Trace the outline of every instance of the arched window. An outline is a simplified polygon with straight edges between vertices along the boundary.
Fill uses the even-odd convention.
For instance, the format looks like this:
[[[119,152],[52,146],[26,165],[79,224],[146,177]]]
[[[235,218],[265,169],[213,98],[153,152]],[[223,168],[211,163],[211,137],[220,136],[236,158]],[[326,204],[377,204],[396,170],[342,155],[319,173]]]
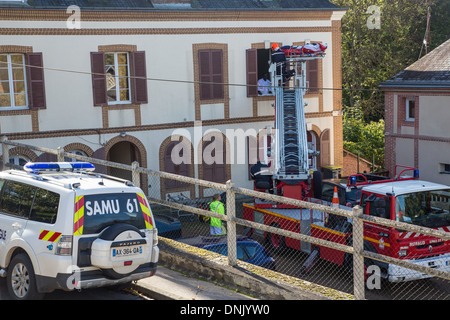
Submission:
[[[87,154],[84,152],[80,150],[69,150],[71,151],[66,151],[68,152],[87,157]],[[81,161],[74,158],[65,157],[64,160],[64,161],[69,162],[74,162]]]

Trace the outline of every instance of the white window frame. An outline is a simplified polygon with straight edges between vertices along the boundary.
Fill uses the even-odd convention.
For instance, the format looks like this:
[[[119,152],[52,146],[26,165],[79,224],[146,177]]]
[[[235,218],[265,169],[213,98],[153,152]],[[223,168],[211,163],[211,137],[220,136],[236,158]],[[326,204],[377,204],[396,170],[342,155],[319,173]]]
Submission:
[[[0,56],[6,56],[7,58],[8,79],[8,83],[10,92],[9,91],[11,105],[8,107],[4,106],[4,107],[0,106],[0,110],[21,110],[28,109],[28,95],[27,78],[25,58],[25,54],[15,53],[1,53]],[[24,77],[25,99],[25,105],[20,106],[16,106],[15,103],[14,81],[13,76],[13,66],[11,60],[11,55],[22,55],[23,67],[22,65]],[[5,68],[2,63],[2,68]]]
[[[450,174],[450,164],[448,163],[440,163],[440,174]]]
[[[415,112],[415,99],[413,98],[407,98],[405,104],[405,120],[407,121],[414,122],[415,120],[415,113],[413,118],[409,116],[410,112],[410,103],[413,102],[414,104],[414,114]]]
[[[12,165],[18,166],[22,166],[24,165],[19,162],[23,161],[25,163],[30,162],[30,159],[27,157],[23,155],[14,155],[9,157],[9,163]]]
[[[116,89],[115,87],[116,93],[116,100],[114,101],[110,101],[108,96],[107,99],[107,104],[110,105],[131,104],[131,92],[130,71],[130,56],[128,52],[105,52],[105,56],[107,54],[112,54],[114,55],[114,59],[115,77]],[[118,74],[119,67],[118,58],[118,54],[126,54],[127,58],[127,77],[129,96],[129,100],[120,101],[120,83],[119,81],[120,77]],[[107,82],[108,80],[108,76],[106,80]],[[106,69],[106,65],[105,63],[105,67]]]
[[[71,153],[75,153],[74,154],[82,156],[87,157],[87,155],[84,151],[78,150],[72,150],[67,152]],[[83,160],[78,160],[74,158],[66,157],[65,156],[64,161],[69,162],[78,162]]]

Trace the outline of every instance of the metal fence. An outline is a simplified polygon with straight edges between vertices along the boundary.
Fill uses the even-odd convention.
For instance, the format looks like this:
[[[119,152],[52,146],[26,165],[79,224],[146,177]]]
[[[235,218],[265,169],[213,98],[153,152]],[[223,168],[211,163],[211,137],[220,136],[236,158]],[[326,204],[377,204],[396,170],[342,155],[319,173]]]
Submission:
[[[160,235],[185,243],[205,248],[227,256],[229,265],[236,266],[239,259],[317,284],[351,294],[357,299],[449,300],[450,296],[450,273],[436,269],[437,266],[420,263],[379,254],[371,250],[364,228],[370,224],[402,230],[409,235],[422,234],[436,237],[435,244],[450,246],[445,241],[450,239],[450,233],[440,230],[432,229],[363,214],[359,205],[352,208],[336,208],[318,201],[306,202],[235,186],[232,181],[222,184],[140,167],[136,161],[130,165],[115,163],[65,152],[60,147],[56,150],[19,143],[2,138],[3,169],[9,167],[9,146],[28,148],[37,152],[54,154],[60,162],[66,157],[107,167],[131,171],[133,183],[140,186],[142,174],[148,176],[148,196]],[[382,276],[386,268],[393,268],[407,280],[410,274],[430,275],[427,279],[391,283]],[[222,221],[226,231],[220,236],[210,234],[210,218],[216,218]],[[209,210],[214,195],[220,195],[225,208],[225,215]],[[321,237],[321,231],[332,218],[336,222],[327,238]],[[276,207],[293,206],[288,211],[293,214],[288,218],[281,219]],[[255,208],[254,203],[271,204],[267,209]],[[389,245],[383,242],[382,233],[378,245]],[[328,256],[327,260],[321,259],[322,254]],[[352,234],[346,238],[344,234]]]

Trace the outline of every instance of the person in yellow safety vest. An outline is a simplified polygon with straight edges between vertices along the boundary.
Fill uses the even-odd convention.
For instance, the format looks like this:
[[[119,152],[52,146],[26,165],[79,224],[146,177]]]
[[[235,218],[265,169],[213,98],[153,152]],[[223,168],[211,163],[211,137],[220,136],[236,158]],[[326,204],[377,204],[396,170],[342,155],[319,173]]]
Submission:
[[[212,217],[210,219],[210,234],[213,235],[222,235],[226,234],[226,230],[224,226],[222,224],[222,220]],[[215,194],[213,197],[213,201],[210,205],[210,211],[225,215],[225,212],[224,205],[220,200],[220,194]]]

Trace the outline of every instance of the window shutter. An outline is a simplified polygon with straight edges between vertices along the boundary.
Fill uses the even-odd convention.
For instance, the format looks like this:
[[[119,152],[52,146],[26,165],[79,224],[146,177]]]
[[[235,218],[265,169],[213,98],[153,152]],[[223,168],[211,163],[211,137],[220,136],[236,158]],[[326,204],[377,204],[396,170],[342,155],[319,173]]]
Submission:
[[[214,180],[215,182],[224,183],[227,181],[227,174],[226,167],[227,169],[226,160],[226,153],[225,149],[226,147],[224,142],[223,148],[221,153],[222,159],[222,163],[219,163],[215,164],[215,169],[214,167],[215,173],[214,171],[215,178]]]
[[[106,155],[105,148],[103,147],[99,149],[98,149],[93,153],[91,157],[95,159],[106,160]],[[100,173],[106,174],[107,172],[106,166],[98,164],[95,164],[95,172]]]
[[[107,91],[105,70],[104,52],[91,52],[91,65],[92,79],[93,97],[94,105],[99,106],[107,104],[107,96],[106,91]]]
[[[181,142],[176,141],[172,141],[165,149],[164,162],[164,171],[166,172],[184,176],[189,176],[189,164],[183,163],[177,165],[173,163],[172,158],[172,153],[175,146]],[[186,187],[189,185],[186,183],[171,179],[164,179],[166,189],[170,189]],[[181,152],[185,152],[182,149]]]
[[[222,51],[220,50],[214,50],[211,52],[212,74],[212,82],[215,83],[220,83],[216,85],[212,85],[212,99],[223,99],[224,97],[223,73],[222,56]]]
[[[198,52],[199,56],[199,75],[200,83],[199,87],[200,91],[200,100],[206,100],[211,99],[212,95],[211,90],[211,85],[208,83],[212,82],[211,76],[210,63],[210,55],[209,50],[201,50]]]
[[[217,162],[215,161],[211,164],[207,164],[204,159],[202,159],[203,173],[203,179],[209,181],[215,182],[222,183],[226,182],[227,178],[227,174],[226,167],[227,169],[226,158],[226,145],[223,141],[222,150],[219,148],[214,148],[211,155]],[[211,141],[207,141],[203,143],[202,157],[204,156],[206,147],[215,142],[216,137],[212,137]],[[222,163],[218,163],[220,158]]]
[[[56,162],[57,160],[57,156],[53,154],[47,153],[42,153],[41,156],[40,154],[36,160],[36,162]]]
[[[220,99],[224,99],[223,71],[223,55],[222,50],[199,50],[198,54],[199,68],[199,78],[201,82],[199,86],[200,92],[200,100]],[[216,85],[212,83],[220,83]]]
[[[330,139],[330,129],[325,129],[322,133],[320,139],[320,162],[321,166],[331,165],[331,160]]]
[[[39,52],[27,53],[27,63],[29,91],[29,101],[30,109],[45,109],[46,107],[45,91],[44,74],[42,53]]]
[[[319,92],[318,65],[319,62],[318,59],[313,59],[315,60],[311,60],[307,61],[307,68],[306,66],[307,72],[307,79],[309,82],[309,88],[308,93],[310,94]]]
[[[133,80],[134,86],[133,103],[140,104],[148,104],[147,83],[146,66],[145,51],[137,51],[131,53],[132,57],[133,69]]]
[[[258,71],[257,64],[257,49],[247,49],[246,52],[246,57],[247,91],[247,97],[254,97],[258,95],[257,92]]]

